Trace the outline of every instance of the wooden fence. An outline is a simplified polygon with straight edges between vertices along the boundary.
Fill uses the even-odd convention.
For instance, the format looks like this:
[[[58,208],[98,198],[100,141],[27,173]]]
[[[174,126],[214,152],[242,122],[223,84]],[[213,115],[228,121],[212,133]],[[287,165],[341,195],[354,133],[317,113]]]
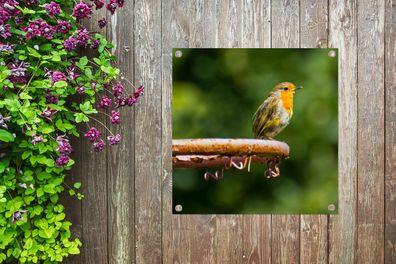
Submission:
[[[69,263],[248,263],[396,263],[396,43],[396,4],[394,0],[224,0],[220,1],[210,0],[129,0],[121,11],[112,17],[106,34],[116,44],[115,53],[119,57],[118,65],[126,77],[146,87],[146,92],[136,109],[123,109],[124,121],[119,130],[124,137],[120,146],[99,154],[92,153],[90,145],[84,140],[76,140],[74,155],[76,165],[67,182],[82,181],[85,198],[80,202],[73,198],[64,198],[69,219],[73,221],[73,233],[82,238],[84,244],[81,255],[70,258]],[[171,215],[171,47],[332,47],[339,48],[339,215]],[[100,30],[93,23],[91,29]]]

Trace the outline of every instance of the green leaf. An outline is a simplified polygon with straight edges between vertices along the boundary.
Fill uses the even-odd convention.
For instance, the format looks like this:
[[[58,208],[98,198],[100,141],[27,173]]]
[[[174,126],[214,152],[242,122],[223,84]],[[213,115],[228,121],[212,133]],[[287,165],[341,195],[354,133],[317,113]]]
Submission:
[[[12,111],[13,112],[17,112],[18,110],[21,106],[20,102],[16,99],[8,99],[8,98],[4,100],[6,106],[8,110]]]
[[[0,130],[0,141],[7,142],[13,142],[15,139],[13,135],[9,132],[7,130],[1,129]]]
[[[43,189],[44,191],[44,192],[52,194],[56,193],[55,187],[54,184],[50,183],[50,184],[45,185]]]
[[[88,62],[88,60],[87,56],[82,56],[84,57],[81,57],[78,63],[75,64],[81,69],[83,69],[85,65],[86,66]]]
[[[75,184],[73,185],[75,189],[79,189],[81,186],[81,182],[75,182],[77,183],[73,183]]]

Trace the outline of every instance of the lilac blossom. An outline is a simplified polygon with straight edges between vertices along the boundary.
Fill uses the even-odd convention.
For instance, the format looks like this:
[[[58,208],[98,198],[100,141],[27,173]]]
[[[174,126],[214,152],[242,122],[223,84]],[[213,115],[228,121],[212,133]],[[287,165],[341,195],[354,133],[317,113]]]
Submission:
[[[119,112],[117,111],[112,110],[112,111],[110,119],[112,124],[120,124],[121,122],[121,116]]]
[[[98,24],[100,28],[104,28],[108,23],[108,20],[105,18],[103,18],[99,20],[98,23]]]
[[[19,210],[15,212],[14,211],[12,218],[12,224],[14,224],[18,221],[22,221],[24,220],[23,215],[23,214],[27,213],[27,210]]]
[[[2,117],[4,116],[0,114],[0,127],[7,129],[8,129],[8,125],[5,123],[7,122],[12,118],[10,117]]]
[[[71,26],[69,22],[68,21],[60,20],[59,20],[56,27],[56,31],[60,33],[67,34],[70,30]]]
[[[47,11],[50,17],[51,16],[59,15],[61,10],[60,7],[60,5],[54,2],[50,2],[49,4],[45,4],[44,6]]]
[[[49,24],[45,23],[41,18],[34,21],[30,22],[28,26],[22,27],[21,29],[27,33],[26,36],[27,39],[30,39],[34,37],[39,36],[42,34],[41,30],[43,27],[44,26]]]
[[[44,118],[50,121],[52,121],[52,117],[56,112],[57,114],[57,110],[53,109],[51,109],[48,105],[46,108],[40,115]]]
[[[97,49],[98,48],[100,44],[99,40],[93,40],[90,46],[90,48],[95,49]]]
[[[93,0],[94,4],[95,4],[95,8],[98,9],[102,8],[105,4],[105,1],[103,0]]]
[[[33,137],[32,144],[35,145],[41,142],[43,142],[43,138],[40,134],[40,136],[33,135]]]
[[[47,39],[50,40],[52,39],[55,32],[55,28],[52,26],[46,23],[42,23],[41,35]]]
[[[85,133],[84,136],[89,139],[89,141],[93,142],[100,137],[101,134],[99,130],[98,131],[95,127],[91,127],[93,128],[89,128],[91,129]]]
[[[72,14],[72,16],[76,17],[78,21],[79,20],[85,18],[90,18],[92,11],[91,7],[82,1],[80,0],[80,2],[74,6]]]
[[[82,84],[79,84],[78,88],[76,89],[77,93],[82,94],[84,94],[85,90],[85,89]]]
[[[104,95],[101,99],[98,106],[103,109],[109,109],[107,108],[111,107],[112,103],[111,99]]]
[[[89,37],[89,33],[87,29],[85,27],[84,29],[80,29],[76,31],[77,35],[77,39],[79,44],[80,45],[84,47],[88,44]]]
[[[118,7],[117,0],[110,0],[108,4],[106,5],[107,11],[108,9],[111,13],[113,15],[117,7]]]
[[[71,51],[76,49],[77,48],[78,40],[72,36],[69,37],[69,38],[64,41],[63,45],[66,50],[67,51]]]
[[[4,38],[5,39],[6,39],[11,36],[10,29],[10,25],[8,24],[4,24],[6,25],[0,25],[0,36]]]
[[[52,84],[53,84],[59,81],[65,81],[67,80],[66,76],[63,72],[57,71],[55,71],[51,73]]]
[[[94,146],[94,150],[95,152],[99,152],[103,150],[105,146],[105,142],[101,139],[99,141],[94,143],[93,146]]]
[[[14,50],[15,45],[7,43],[7,44],[0,43],[0,52],[7,52],[11,53],[15,51]]]
[[[56,164],[59,168],[60,167],[67,165],[70,159],[71,158],[67,155],[63,154],[59,156],[56,160]]]
[[[57,139],[57,147],[56,151],[57,151],[61,154],[69,155],[72,151],[72,147],[68,139],[67,138],[63,138],[63,139],[59,141]],[[59,139],[59,136],[58,137]]]
[[[66,71],[68,76],[69,81],[70,80],[74,80],[80,75],[76,73],[77,69],[74,63],[73,62]]]
[[[30,66],[29,63],[28,63],[21,61],[17,60],[13,62],[8,64],[8,67],[11,72],[9,76],[8,75],[8,80],[9,80],[13,83],[26,83],[26,72],[28,67]]]
[[[112,89],[113,95],[116,97],[120,96],[124,91],[124,88],[122,84],[117,84],[113,86]]]
[[[110,136],[107,137],[107,139],[110,143],[110,145],[116,145],[120,142],[121,138],[120,134],[116,134],[114,137],[114,135]]]

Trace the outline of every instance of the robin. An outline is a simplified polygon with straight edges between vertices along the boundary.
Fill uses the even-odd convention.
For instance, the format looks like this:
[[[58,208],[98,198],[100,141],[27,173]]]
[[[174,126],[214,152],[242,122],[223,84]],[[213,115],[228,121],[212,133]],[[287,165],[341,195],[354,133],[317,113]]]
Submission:
[[[281,132],[288,124],[293,114],[293,100],[295,91],[303,87],[296,87],[296,85],[290,82],[283,82],[276,85],[271,92],[268,97],[259,107],[255,113],[253,117],[253,132],[256,138],[263,139],[271,139]]]

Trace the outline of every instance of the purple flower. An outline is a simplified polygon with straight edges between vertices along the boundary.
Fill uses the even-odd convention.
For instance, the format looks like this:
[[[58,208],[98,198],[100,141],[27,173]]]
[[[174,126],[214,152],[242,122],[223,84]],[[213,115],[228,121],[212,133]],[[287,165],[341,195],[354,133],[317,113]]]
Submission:
[[[10,29],[10,25],[8,24],[4,24],[6,25],[0,25],[0,36],[4,38],[5,39],[7,39],[10,35],[11,37]]]
[[[101,8],[105,5],[105,1],[103,0],[96,0],[92,1],[94,2],[96,9],[100,9]]]
[[[111,135],[113,136],[108,136],[107,139],[110,143],[110,145],[116,145],[120,142],[121,138],[120,134],[116,134],[115,136]]]
[[[52,84],[53,84],[59,81],[65,81],[67,80],[66,76],[63,72],[55,71],[51,73]]]
[[[122,8],[124,4],[125,1],[123,0],[117,0],[117,3],[120,8]]]
[[[55,28],[50,25],[46,23],[42,23],[41,34],[44,37],[49,40],[51,40],[52,39],[55,32]]]
[[[8,127],[6,123],[7,122],[12,118],[10,117],[2,117],[4,116],[0,114],[0,127],[7,129],[8,129]]]
[[[98,130],[94,127],[93,127],[83,135],[85,136],[85,137],[89,139],[89,141],[93,142],[100,137],[101,134],[99,130]]]
[[[77,69],[74,63],[73,62],[66,71],[68,76],[69,81],[70,80],[74,80],[80,75],[76,73]]]
[[[121,122],[121,117],[119,112],[117,111],[112,110],[111,117],[110,119],[112,124],[120,124]]]
[[[65,49],[67,50],[65,51],[71,51],[76,49],[77,48],[78,40],[72,36],[69,37],[69,38],[65,40],[63,44]]]
[[[44,6],[46,9],[49,15],[52,16],[59,15],[60,13],[60,5],[54,2],[50,2],[49,4],[45,4]]]
[[[126,99],[126,103],[128,106],[132,106],[137,103],[137,100],[133,95],[131,96]]]
[[[93,91],[96,91],[97,87],[96,89],[97,85],[97,83],[93,81],[92,83],[91,81],[91,87]]]
[[[132,106],[137,103],[138,100],[140,96],[142,96],[144,92],[144,86],[142,85],[140,85],[132,95],[126,99],[126,102],[128,106]]]
[[[59,156],[56,160],[56,164],[59,168],[60,167],[67,165],[70,159],[71,158],[67,155],[63,154]]]
[[[70,30],[71,26],[69,22],[68,21],[60,20],[59,20],[56,27],[56,31],[60,33],[67,34]]]
[[[123,93],[124,89],[123,85],[121,84],[117,84],[112,87],[113,95],[116,97],[120,96]]]
[[[118,99],[117,97],[117,102],[116,100],[117,106],[118,108],[127,105],[127,99],[119,97]]]
[[[23,62],[16,60],[15,62],[11,63],[8,64],[8,67],[11,72],[9,76],[8,75],[8,80],[9,80],[13,83],[26,83],[26,72],[28,67],[30,66],[29,63]]]
[[[105,146],[105,142],[101,139],[99,141],[94,143],[93,146],[94,146],[94,150],[95,152],[99,152],[103,150]]]
[[[72,148],[70,143],[66,135],[60,135],[56,137],[57,147],[56,151],[57,150],[61,154],[68,155],[72,152]]]
[[[82,94],[84,94],[85,90],[85,89],[82,84],[79,84],[78,88],[76,89],[77,93]]]
[[[100,28],[104,28],[108,23],[108,20],[105,18],[103,18],[99,20],[98,23],[98,24]]]
[[[112,13],[110,14],[114,14],[115,11],[118,6],[117,1],[118,0],[110,0],[110,1],[106,6],[107,10],[108,10]]]
[[[48,106],[46,108],[41,114],[42,117],[50,121],[52,121],[52,117],[57,111],[58,110],[52,109]]]
[[[43,142],[43,137],[41,136],[33,136],[32,144],[35,145],[41,142]]]
[[[111,107],[112,103],[111,99],[106,96],[102,96],[101,101],[100,101],[98,106],[101,108],[106,109],[110,107]]]
[[[46,102],[46,103],[51,104],[56,104],[58,103],[59,95],[47,94],[46,96],[45,94]]]
[[[93,40],[90,47],[93,49],[97,49],[99,47],[100,43],[98,40]]]
[[[80,29],[76,31],[77,33],[77,37],[78,43],[82,46],[86,47],[86,46],[88,43],[89,37],[89,33],[87,29],[85,27],[84,29]]]
[[[140,85],[136,90],[134,93],[134,96],[137,98],[143,95],[144,93],[144,86],[142,85]]]
[[[30,39],[36,36],[40,36],[42,32],[41,31],[42,27],[47,24],[40,18],[28,24],[30,25],[23,27],[21,29],[27,33],[26,38],[29,39]]]
[[[0,52],[7,52],[11,53],[15,51],[14,50],[15,45],[7,43],[7,44],[0,43]]]
[[[0,24],[5,24],[6,21],[11,17],[9,13],[4,9],[1,9],[0,7]]]
[[[23,214],[27,213],[27,210],[19,210],[15,212],[14,211],[12,218],[12,224],[14,224],[18,221],[22,221],[24,220],[23,215]]]
[[[80,0],[80,2],[74,6],[72,16],[76,17],[78,21],[79,20],[85,18],[90,18],[91,14],[92,14],[92,10],[90,6]]]

